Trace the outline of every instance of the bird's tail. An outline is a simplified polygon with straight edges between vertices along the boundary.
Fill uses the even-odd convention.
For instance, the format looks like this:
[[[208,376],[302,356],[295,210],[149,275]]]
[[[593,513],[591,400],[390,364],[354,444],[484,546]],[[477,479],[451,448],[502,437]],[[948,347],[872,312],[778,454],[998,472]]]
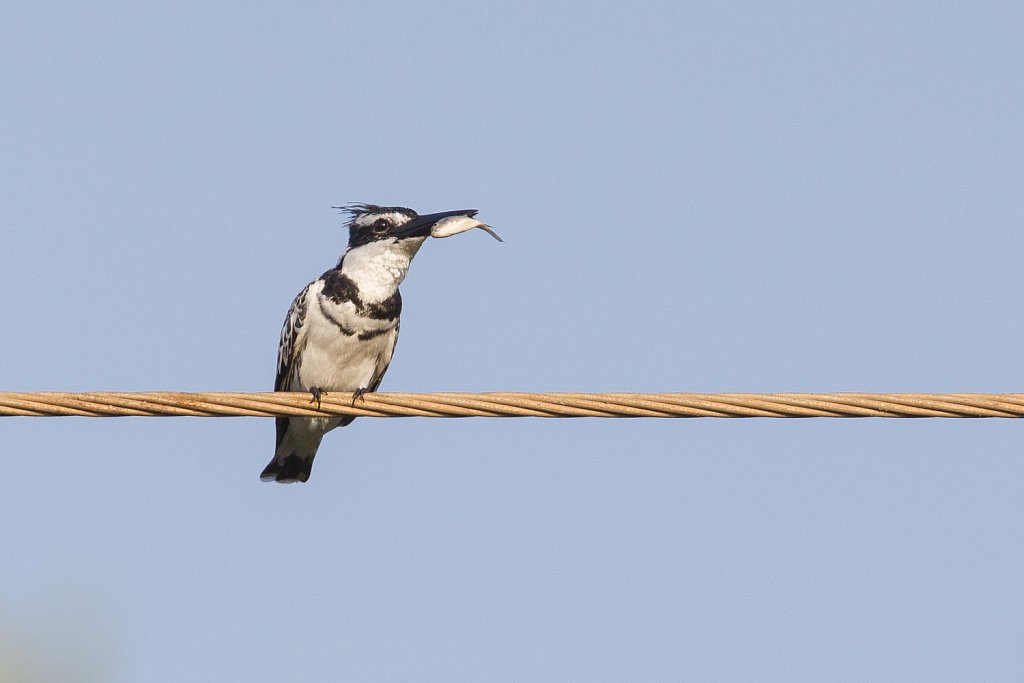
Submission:
[[[259,477],[263,481],[275,481],[281,483],[305,482],[309,479],[316,451],[303,457],[296,453],[292,453],[283,458],[275,456],[264,469]]]

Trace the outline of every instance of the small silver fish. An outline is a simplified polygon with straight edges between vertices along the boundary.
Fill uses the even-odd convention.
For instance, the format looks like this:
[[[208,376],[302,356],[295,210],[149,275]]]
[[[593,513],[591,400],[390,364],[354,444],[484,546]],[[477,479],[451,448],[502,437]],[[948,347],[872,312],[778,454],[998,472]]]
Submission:
[[[437,222],[431,229],[431,236],[437,238],[443,238],[458,234],[476,228],[482,229],[500,242],[503,242],[502,238],[492,229],[492,227],[467,216],[451,216]]]

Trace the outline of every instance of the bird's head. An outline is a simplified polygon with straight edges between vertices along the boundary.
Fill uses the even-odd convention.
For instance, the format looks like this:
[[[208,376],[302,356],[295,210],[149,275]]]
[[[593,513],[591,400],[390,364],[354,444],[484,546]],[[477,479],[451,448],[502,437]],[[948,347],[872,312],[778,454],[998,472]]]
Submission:
[[[403,207],[386,207],[369,204],[353,204],[346,207],[340,207],[350,215],[348,250],[375,243],[406,245],[416,250],[431,233],[432,228],[443,219],[455,216],[473,217],[478,212],[472,209],[451,211],[420,215],[414,210]]]

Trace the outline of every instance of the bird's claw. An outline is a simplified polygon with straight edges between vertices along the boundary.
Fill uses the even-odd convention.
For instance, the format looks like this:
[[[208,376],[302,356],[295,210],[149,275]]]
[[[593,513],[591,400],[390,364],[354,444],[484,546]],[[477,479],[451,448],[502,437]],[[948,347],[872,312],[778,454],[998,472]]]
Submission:
[[[365,393],[369,390],[366,388],[360,388],[353,392],[351,407],[354,407],[356,400],[364,400],[363,397]]]
[[[321,409],[321,400],[322,396],[325,396],[329,393],[318,387],[314,387],[309,390],[312,396],[310,402],[311,404],[315,402],[317,407],[317,411]]]

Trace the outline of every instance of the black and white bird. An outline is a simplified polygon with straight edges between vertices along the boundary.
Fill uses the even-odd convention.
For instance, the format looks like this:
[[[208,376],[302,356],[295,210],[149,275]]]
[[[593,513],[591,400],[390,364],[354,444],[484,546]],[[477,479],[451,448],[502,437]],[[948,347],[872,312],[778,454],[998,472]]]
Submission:
[[[391,361],[398,337],[402,302],[399,288],[414,257],[429,235],[441,236],[438,224],[490,228],[472,219],[477,210],[452,211],[420,215],[408,208],[357,204],[345,208],[350,215],[348,245],[337,265],[302,289],[291,305],[282,330],[279,345],[275,391],[309,391],[316,402],[324,393],[343,392],[357,396],[377,389]],[[350,424],[355,417],[286,417],[276,419],[276,450],[260,479],[287,483],[307,481],[321,440],[327,431]],[[452,235],[467,227],[447,232]]]

